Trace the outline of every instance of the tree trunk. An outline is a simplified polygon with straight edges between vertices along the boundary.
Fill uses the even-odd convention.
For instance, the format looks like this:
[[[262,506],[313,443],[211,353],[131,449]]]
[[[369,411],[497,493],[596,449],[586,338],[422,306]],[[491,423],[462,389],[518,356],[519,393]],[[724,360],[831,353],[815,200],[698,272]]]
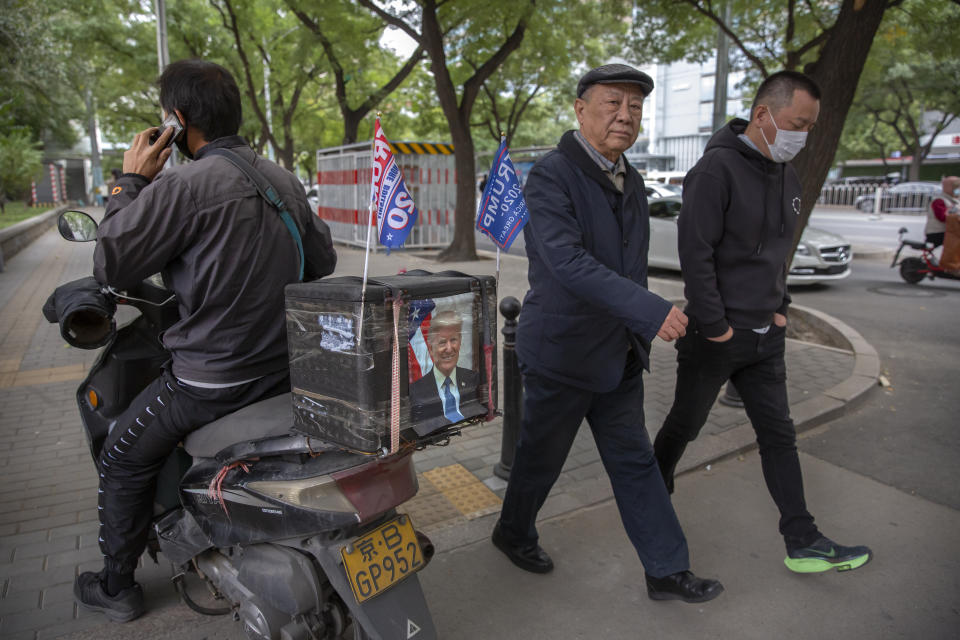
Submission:
[[[456,200],[454,237],[450,245],[442,251],[439,257],[440,261],[465,261],[477,259],[474,227],[476,208],[476,191],[474,177],[476,173],[475,160],[475,148],[469,125],[458,119],[455,125],[451,124],[451,135],[454,143],[456,178]]]
[[[802,183],[802,206],[794,240],[795,248],[813,209],[838,147],[845,120],[854,98],[859,79],[876,33],[888,4],[888,0],[844,0],[835,24],[821,51],[818,60],[803,70],[820,86],[822,93],[819,118],[816,127],[809,137],[807,145],[794,162]]]
[[[341,144],[346,145],[353,143],[357,141],[359,127],[365,116],[368,112],[352,111],[345,111],[341,110],[341,114],[343,118],[344,132]]]
[[[924,157],[923,150],[918,146],[914,149],[909,168],[909,181],[919,181],[920,177],[920,170]]]

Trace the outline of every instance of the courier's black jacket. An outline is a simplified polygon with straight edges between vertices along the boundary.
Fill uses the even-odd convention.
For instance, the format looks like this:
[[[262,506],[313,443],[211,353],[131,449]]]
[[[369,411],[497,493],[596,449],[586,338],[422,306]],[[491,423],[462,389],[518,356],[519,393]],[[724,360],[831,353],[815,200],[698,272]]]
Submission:
[[[332,273],[336,263],[329,230],[310,210],[302,186],[291,173],[256,155],[238,135],[214,140],[197,152],[195,162],[162,171],[151,184],[131,173],[118,179],[99,230],[94,258],[94,275],[99,281],[123,289],[161,270],[166,284],[175,291],[181,319],[162,336],[172,355],[173,372],[178,378],[209,383],[236,383],[286,369],[288,363],[284,315],[284,286],[299,279],[299,254],[294,240],[275,209],[264,200],[243,173],[225,158],[206,154],[211,148],[229,148],[249,161],[275,186],[301,233],[306,258],[305,281]]]
[[[683,202],[678,222],[679,254],[688,304],[685,312],[696,318],[706,337],[716,337],[724,334],[729,326],[740,329],[757,329],[771,324],[775,311],[785,315],[790,299],[786,287],[787,258],[793,245],[793,236],[801,208],[801,186],[796,172],[790,164],[776,163],[738,139],[749,123],[735,118],[711,138],[702,157],[684,179]]]
[[[672,306],[667,301],[647,290],[647,257],[649,241],[649,215],[642,177],[627,163],[624,190],[621,194],[569,131],[562,137],[558,147],[536,163],[527,178],[524,193],[530,216],[524,230],[529,266],[528,275],[530,287],[520,316],[517,351],[524,370],[593,392],[609,392],[618,386],[623,376],[628,348],[632,346],[646,368],[650,345]]]

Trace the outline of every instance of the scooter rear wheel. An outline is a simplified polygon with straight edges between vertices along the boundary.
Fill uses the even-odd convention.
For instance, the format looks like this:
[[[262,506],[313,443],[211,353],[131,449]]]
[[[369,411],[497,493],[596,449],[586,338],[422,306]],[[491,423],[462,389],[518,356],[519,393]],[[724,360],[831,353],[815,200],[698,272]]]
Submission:
[[[903,280],[910,284],[916,284],[923,280],[926,274],[921,272],[926,268],[926,264],[920,259],[915,257],[911,257],[903,260],[900,265],[900,274]]]

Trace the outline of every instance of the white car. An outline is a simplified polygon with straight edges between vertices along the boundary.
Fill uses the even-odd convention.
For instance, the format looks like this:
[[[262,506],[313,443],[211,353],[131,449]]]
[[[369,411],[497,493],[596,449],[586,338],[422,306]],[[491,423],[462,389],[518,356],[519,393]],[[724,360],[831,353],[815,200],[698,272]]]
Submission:
[[[314,214],[318,214],[319,201],[318,190],[318,186],[313,186],[305,189],[306,191],[306,197],[310,206],[311,210]]]
[[[789,271],[787,281],[788,285],[809,284],[842,279],[849,276],[852,253],[850,244],[840,236],[816,228],[806,227],[803,232]],[[680,271],[677,236],[677,222],[682,202],[680,197],[670,196],[649,200],[651,233],[648,262],[651,267]]]
[[[675,196],[680,196],[682,193],[682,188],[680,185],[670,184],[666,184],[658,182],[645,182],[645,190],[647,197],[651,199]]]

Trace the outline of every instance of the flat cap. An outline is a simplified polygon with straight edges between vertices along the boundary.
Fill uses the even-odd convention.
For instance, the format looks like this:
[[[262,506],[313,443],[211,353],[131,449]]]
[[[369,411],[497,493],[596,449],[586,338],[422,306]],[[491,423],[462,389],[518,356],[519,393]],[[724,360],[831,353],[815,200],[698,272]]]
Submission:
[[[580,98],[589,87],[595,84],[612,84],[623,83],[639,85],[644,95],[647,96],[654,89],[654,83],[651,77],[645,73],[625,64],[608,64],[593,69],[584,74],[578,82],[577,91],[577,97]]]

